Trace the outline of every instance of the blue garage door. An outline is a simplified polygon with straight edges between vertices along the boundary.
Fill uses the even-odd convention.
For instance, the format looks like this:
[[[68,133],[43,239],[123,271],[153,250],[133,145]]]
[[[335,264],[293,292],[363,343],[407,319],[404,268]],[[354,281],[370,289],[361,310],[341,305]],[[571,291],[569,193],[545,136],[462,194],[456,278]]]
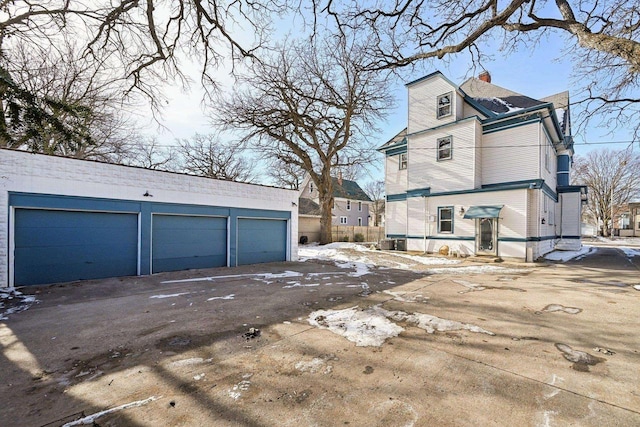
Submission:
[[[238,219],[238,256],[237,254],[238,265],[283,261],[286,261],[287,243],[287,221],[283,220],[253,219]]]
[[[153,218],[152,251],[152,273],[227,266],[227,219],[222,217],[163,215],[154,214]]]
[[[46,284],[84,279],[92,279],[132,275],[137,275],[138,241],[138,214],[16,209],[14,233],[15,250],[14,254],[15,266],[14,282],[16,286]]]

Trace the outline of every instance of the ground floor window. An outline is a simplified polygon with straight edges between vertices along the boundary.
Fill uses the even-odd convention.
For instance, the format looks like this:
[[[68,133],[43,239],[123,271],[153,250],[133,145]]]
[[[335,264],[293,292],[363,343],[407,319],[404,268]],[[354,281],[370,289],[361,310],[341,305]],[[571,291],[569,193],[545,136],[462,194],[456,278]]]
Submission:
[[[453,209],[452,205],[451,207],[438,207],[438,233],[453,233]]]
[[[360,217],[358,217],[358,226],[362,226],[362,218]]]

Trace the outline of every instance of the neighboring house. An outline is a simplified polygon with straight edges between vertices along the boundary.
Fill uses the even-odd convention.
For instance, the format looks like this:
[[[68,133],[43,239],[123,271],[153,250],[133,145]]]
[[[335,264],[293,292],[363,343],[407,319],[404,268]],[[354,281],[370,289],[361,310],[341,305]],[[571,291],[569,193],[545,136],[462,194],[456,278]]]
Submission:
[[[622,237],[640,237],[640,202],[630,202],[628,205],[628,212],[621,215],[620,224],[619,229],[620,227],[619,235]]]
[[[299,243],[317,242],[320,241],[320,234],[321,228],[320,224],[321,214],[321,208],[317,203],[310,199],[300,198],[298,202],[298,239]]]
[[[332,178],[333,182],[333,193],[334,203],[332,211],[332,225],[361,226],[366,226],[373,225],[372,217],[370,219],[370,205],[372,201],[355,181],[340,178]],[[316,204],[319,203],[319,193],[312,180],[308,177],[306,177],[301,188],[300,198],[313,200]]]
[[[170,271],[292,260],[297,259],[297,191],[89,161],[0,149],[0,246],[6,249],[0,251],[0,287],[45,284],[78,280],[147,274]]]
[[[387,198],[385,223],[387,238],[406,239],[406,250],[436,252],[443,246],[466,255],[485,255],[531,261],[560,246],[564,248],[578,248],[581,244],[580,222],[582,203],[586,198],[586,187],[569,185],[574,148],[571,135],[568,91],[542,99],[534,99],[492,84],[489,73],[469,79],[458,87],[439,72],[435,72],[408,84],[408,126],[379,149],[385,156],[385,183]]]

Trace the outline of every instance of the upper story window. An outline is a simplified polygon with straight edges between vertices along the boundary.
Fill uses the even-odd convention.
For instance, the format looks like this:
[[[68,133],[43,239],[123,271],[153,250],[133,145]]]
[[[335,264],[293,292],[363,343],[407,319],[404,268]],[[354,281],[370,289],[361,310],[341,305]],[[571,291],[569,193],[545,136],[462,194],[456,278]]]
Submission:
[[[452,136],[437,139],[437,161],[443,160],[452,159]]]
[[[350,211],[351,209],[351,202],[352,201],[348,200],[347,199],[346,206],[347,211]]]
[[[362,217],[358,217],[358,226],[362,226]]]
[[[551,148],[549,143],[547,140],[547,142],[545,145],[545,167],[548,172],[550,172],[550,170],[551,164],[550,166],[551,160]]]
[[[360,211],[361,213],[362,209],[362,202],[359,201],[358,204],[358,211]]]
[[[399,155],[399,168],[400,170],[407,169],[407,153],[403,153]]]
[[[312,193],[313,193],[313,188],[314,190],[313,183],[314,182],[310,182],[309,192]]]
[[[438,207],[438,233],[453,233],[453,207]]]
[[[442,118],[448,116],[452,114],[452,92],[447,93],[437,97],[437,119]]]
[[[343,225],[347,224],[347,217],[345,216],[341,216],[340,219],[340,224]]]

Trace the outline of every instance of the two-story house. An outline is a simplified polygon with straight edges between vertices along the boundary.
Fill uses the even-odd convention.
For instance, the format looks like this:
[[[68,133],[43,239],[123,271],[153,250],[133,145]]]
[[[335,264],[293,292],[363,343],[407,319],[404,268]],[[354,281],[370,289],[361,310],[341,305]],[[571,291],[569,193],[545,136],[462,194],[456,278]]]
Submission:
[[[388,238],[406,239],[406,250],[437,252],[443,245],[465,255],[484,255],[532,261],[560,245],[564,248],[579,248],[581,244],[580,221],[582,201],[586,199],[586,187],[569,185],[574,145],[571,135],[568,91],[541,99],[534,99],[492,84],[490,75],[486,72],[457,86],[438,71],[406,84],[408,92],[408,126],[379,149],[385,156],[385,184],[387,197],[385,231]]]
[[[336,178],[332,178],[333,182],[333,193],[334,203],[332,211],[332,225],[361,226],[369,226],[370,220],[373,224],[373,218],[370,218],[370,205],[372,201],[362,189],[356,181],[344,179],[340,176]],[[315,185],[308,176],[304,181],[301,188],[300,199],[309,199],[317,203],[319,202],[319,194]]]

